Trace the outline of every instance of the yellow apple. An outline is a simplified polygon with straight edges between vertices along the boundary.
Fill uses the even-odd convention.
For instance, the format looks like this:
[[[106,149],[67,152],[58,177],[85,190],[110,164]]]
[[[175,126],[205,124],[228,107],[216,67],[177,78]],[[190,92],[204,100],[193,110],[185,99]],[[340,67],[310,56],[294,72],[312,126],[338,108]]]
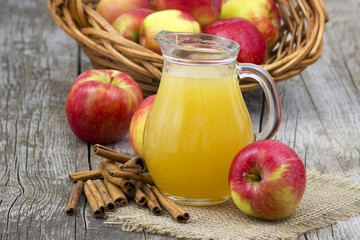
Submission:
[[[161,50],[159,45],[154,38],[156,34],[163,30],[173,31],[180,32],[193,32],[198,33],[202,31],[200,25],[196,19],[188,13],[178,10],[166,10],[162,11],[159,11],[152,13],[145,18],[141,27],[140,31],[140,35],[139,44],[157,53],[161,54]]]

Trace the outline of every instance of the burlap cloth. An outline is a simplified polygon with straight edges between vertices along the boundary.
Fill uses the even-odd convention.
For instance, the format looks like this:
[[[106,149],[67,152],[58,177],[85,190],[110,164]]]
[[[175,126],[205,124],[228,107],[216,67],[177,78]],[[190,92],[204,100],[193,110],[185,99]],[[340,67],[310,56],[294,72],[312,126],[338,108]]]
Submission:
[[[183,206],[190,214],[190,220],[184,224],[176,223],[166,211],[164,215],[160,216],[155,216],[146,208],[139,207],[131,201],[128,206],[116,210],[116,212],[107,214],[106,224],[121,224],[123,231],[140,231],[144,230],[151,233],[164,234],[168,234],[174,237],[204,239],[293,239],[306,231],[323,227],[336,223],[339,220],[344,220],[352,216],[360,215],[360,184],[353,184],[349,182],[348,178],[329,175],[324,175],[320,176],[314,173],[308,173],[307,186],[303,199],[297,209],[288,217],[282,220],[276,221],[265,221],[250,217],[242,213],[231,200],[219,205],[208,207]]]

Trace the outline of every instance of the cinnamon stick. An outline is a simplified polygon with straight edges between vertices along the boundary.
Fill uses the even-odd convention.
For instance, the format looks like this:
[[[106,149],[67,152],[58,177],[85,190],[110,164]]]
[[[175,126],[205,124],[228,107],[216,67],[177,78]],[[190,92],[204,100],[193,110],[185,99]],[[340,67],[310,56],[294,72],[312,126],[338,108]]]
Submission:
[[[99,144],[95,144],[92,150],[93,154],[100,156],[104,158],[110,159],[110,160],[122,163],[125,163],[131,159],[133,158],[131,157],[126,155],[118,152],[114,150]]]
[[[108,178],[109,181],[114,184],[120,187],[120,188],[124,193],[130,197],[133,197],[135,193],[135,186],[133,182],[127,179],[114,177],[110,177],[112,178]]]
[[[159,204],[155,196],[146,183],[140,182],[141,181],[136,181],[135,185],[139,188],[141,189],[141,190],[147,197],[148,198],[147,205],[151,212],[155,215],[162,215],[162,209]]]
[[[122,171],[126,172],[139,173],[145,172],[147,169],[145,161],[142,157],[136,157],[129,160],[120,167]]]
[[[98,179],[93,181],[103,200],[107,211],[111,212],[114,211],[116,206],[109,193],[102,180]]]
[[[82,180],[87,181],[85,180],[101,177],[101,173],[97,170],[90,170],[92,171],[87,171],[71,173],[69,175],[70,180],[73,182],[77,182],[78,180]]]
[[[134,199],[137,205],[142,206],[144,206],[147,202],[148,200],[146,196],[141,190],[142,189],[138,188],[135,184],[135,192]]]
[[[100,194],[93,181],[92,180],[88,180],[87,179],[86,184],[91,192],[97,204],[101,211],[101,212],[105,213],[105,204]]]
[[[108,178],[112,177],[109,173],[109,172],[114,171],[119,171],[120,169],[119,165],[116,163],[108,159],[104,158],[99,162],[98,169],[103,177],[110,179]]]
[[[128,203],[128,201],[123,191],[116,185],[112,183],[105,178],[104,177],[104,182],[107,189],[112,199],[115,203],[116,207],[123,207],[127,205]]]
[[[153,192],[157,199],[160,203],[170,214],[177,222],[181,223],[185,223],[189,218],[190,217],[189,213],[176,204],[166,196],[161,193],[156,186],[151,186],[150,188],[152,192]]]
[[[109,173],[110,176],[114,177],[118,177],[131,179],[147,183],[151,185],[155,185],[155,184],[151,177],[149,176],[139,174],[135,174],[130,172],[126,172],[117,170],[110,170]]]
[[[95,217],[98,218],[102,218],[104,216],[105,212],[102,212],[95,199],[92,193],[89,189],[88,184],[85,184],[84,187],[84,192],[87,199]]]
[[[80,196],[83,190],[84,183],[82,180],[78,180],[76,184],[72,190],[71,194],[70,195],[68,203],[66,209],[66,214],[69,216],[73,215],[75,212]]]
[[[120,170],[120,167],[114,162],[108,159],[104,158],[100,162],[98,166],[98,170],[101,172],[102,176],[112,183],[120,187],[123,192],[132,197],[135,193],[135,187],[134,183],[129,180],[122,178],[117,177],[113,177],[108,173],[111,171],[116,171]]]

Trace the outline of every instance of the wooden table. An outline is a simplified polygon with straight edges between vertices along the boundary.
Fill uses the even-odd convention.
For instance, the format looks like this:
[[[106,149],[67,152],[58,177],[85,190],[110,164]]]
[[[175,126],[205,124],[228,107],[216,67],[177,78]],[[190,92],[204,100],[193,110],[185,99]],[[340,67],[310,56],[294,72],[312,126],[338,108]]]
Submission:
[[[103,226],[104,219],[95,219],[83,197],[80,200],[76,216],[70,217],[65,215],[64,211],[72,185],[68,178],[68,173],[96,168],[100,158],[89,153],[92,145],[79,141],[72,133],[67,123],[64,106],[68,89],[78,74],[92,67],[88,60],[74,40],[67,36],[55,23],[48,14],[45,1],[37,0],[4,0],[0,9],[0,94],[1,110],[0,143],[0,239],[168,239],[170,236],[159,236],[143,232],[137,233],[122,232],[119,226]],[[320,59],[296,77],[277,84],[282,104],[283,120],[276,138],[292,147],[304,161],[307,169],[340,176],[353,173],[358,173],[350,178],[355,182],[360,183],[360,103],[360,28],[359,19],[360,5],[358,0],[349,0],[340,2],[336,0],[325,0],[330,19],[326,26],[323,52]],[[322,229],[311,231],[299,237],[299,239],[360,239],[360,217],[354,217]],[[244,95],[256,129],[260,129],[261,125],[266,121],[266,107],[260,89]],[[124,153],[133,155],[128,136],[119,142],[108,146]]]

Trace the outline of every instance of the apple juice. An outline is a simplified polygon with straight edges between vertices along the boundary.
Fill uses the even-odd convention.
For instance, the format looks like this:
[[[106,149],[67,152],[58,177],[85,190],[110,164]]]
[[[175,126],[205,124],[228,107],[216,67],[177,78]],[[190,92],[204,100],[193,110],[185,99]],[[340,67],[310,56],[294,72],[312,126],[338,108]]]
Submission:
[[[228,175],[231,162],[238,151],[248,144],[254,141],[254,135],[251,120],[241,94],[234,66],[228,66],[235,63],[224,65],[183,65],[170,62],[165,62],[161,83],[154,103],[146,123],[144,133],[144,156],[151,176],[160,190],[175,200],[185,201],[189,204],[203,204],[220,202],[224,201],[230,197],[228,182]]]

